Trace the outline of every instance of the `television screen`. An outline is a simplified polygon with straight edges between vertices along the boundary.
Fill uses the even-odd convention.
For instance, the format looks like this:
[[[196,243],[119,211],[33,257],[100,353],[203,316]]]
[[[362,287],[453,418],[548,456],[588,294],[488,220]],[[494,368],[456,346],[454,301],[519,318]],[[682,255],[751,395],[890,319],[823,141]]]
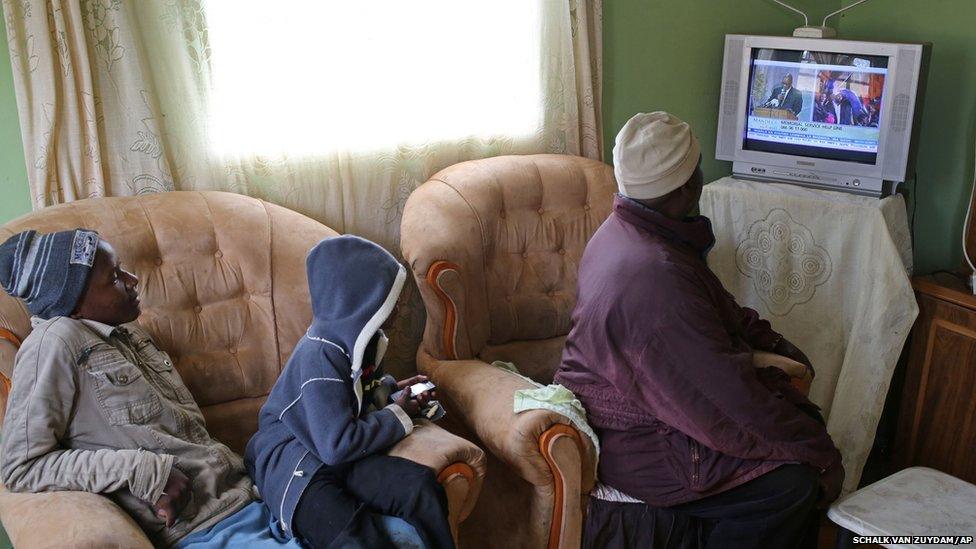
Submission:
[[[877,163],[880,117],[885,80],[888,68],[888,57],[764,48],[753,48],[751,57],[750,76],[743,149],[748,150],[872,164]]]

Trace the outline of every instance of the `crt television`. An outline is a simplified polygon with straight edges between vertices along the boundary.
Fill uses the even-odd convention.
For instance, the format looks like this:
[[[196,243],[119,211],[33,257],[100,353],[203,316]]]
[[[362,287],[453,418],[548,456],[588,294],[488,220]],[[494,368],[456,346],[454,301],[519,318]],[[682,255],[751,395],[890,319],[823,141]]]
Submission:
[[[929,45],[806,38],[738,35],[726,35],[716,151],[716,158],[733,162],[733,175],[744,178],[785,182],[879,197],[895,191],[899,182],[904,182],[911,156],[922,72],[928,57]]]

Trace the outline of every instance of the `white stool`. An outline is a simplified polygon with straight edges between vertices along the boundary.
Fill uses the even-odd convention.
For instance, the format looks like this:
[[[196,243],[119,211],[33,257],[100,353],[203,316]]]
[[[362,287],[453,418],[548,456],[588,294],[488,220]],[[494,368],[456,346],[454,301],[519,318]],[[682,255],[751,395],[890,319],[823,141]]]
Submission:
[[[968,542],[959,545],[972,546],[976,533],[976,486],[941,472],[925,467],[913,467],[901,471],[855,492],[829,507],[828,518],[841,527],[837,543],[838,548],[853,546],[853,536],[880,536],[889,537],[880,545],[896,548],[922,547],[922,543],[932,544],[938,540],[910,539],[919,536],[969,536]],[[904,536],[909,539],[890,539]]]

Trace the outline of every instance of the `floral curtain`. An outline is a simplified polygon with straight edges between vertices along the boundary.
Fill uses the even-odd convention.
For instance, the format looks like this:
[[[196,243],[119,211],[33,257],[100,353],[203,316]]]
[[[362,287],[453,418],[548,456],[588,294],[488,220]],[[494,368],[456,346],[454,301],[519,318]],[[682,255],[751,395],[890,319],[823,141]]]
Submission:
[[[34,209],[89,197],[129,195],[175,189],[173,177],[158,138],[161,132],[157,115],[159,108],[151,84],[147,79],[146,56],[140,54],[121,4],[110,0],[85,2],[61,1],[5,0],[3,6],[32,199]]]
[[[539,0],[539,84],[542,97],[540,121],[535,131],[525,135],[466,136],[417,142],[412,139],[370,150],[336,147],[318,151],[230,152],[214,147],[215,85],[227,53],[215,49],[205,0],[2,0],[34,209],[89,197],[133,195],[174,190],[225,190],[256,197],[299,211],[343,233],[355,233],[377,241],[399,257],[399,223],[403,206],[410,193],[438,170],[461,161],[504,154],[561,153],[602,158],[600,93],[602,85],[602,0]],[[405,290],[389,356],[394,374],[411,370],[424,322],[424,309],[414,286]],[[265,3],[268,10],[301,9],[302,3],[294,1]],[[432,83],[451,76],[449,67],[443,75],[430,75]],[[326,63],[308,70],[328,70]]]

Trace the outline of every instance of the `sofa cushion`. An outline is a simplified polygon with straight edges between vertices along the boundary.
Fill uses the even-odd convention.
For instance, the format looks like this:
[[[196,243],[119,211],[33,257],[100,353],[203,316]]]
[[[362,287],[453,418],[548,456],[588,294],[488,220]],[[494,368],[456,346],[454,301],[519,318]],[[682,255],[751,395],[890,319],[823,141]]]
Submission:
[[[609,215],[616,186],[611,167],[595,160],[563,155],[499,156],[457,164],[439,172],[413,194],[405,207],[401,239],[404,254],[416,274],[430,317],[425,335],[425,346],[435,355],[444,353],[441,343],[445,320],[442,307],[424,280],[430,267],[440,260],[456,266],[460,281],[444,274],[441,281],[458,311],[456,358],[471,358],[478,355],[486,344],[499,345],[513,341],[545,339],[567,335],[575,302],[578,265],[588,240]]]

